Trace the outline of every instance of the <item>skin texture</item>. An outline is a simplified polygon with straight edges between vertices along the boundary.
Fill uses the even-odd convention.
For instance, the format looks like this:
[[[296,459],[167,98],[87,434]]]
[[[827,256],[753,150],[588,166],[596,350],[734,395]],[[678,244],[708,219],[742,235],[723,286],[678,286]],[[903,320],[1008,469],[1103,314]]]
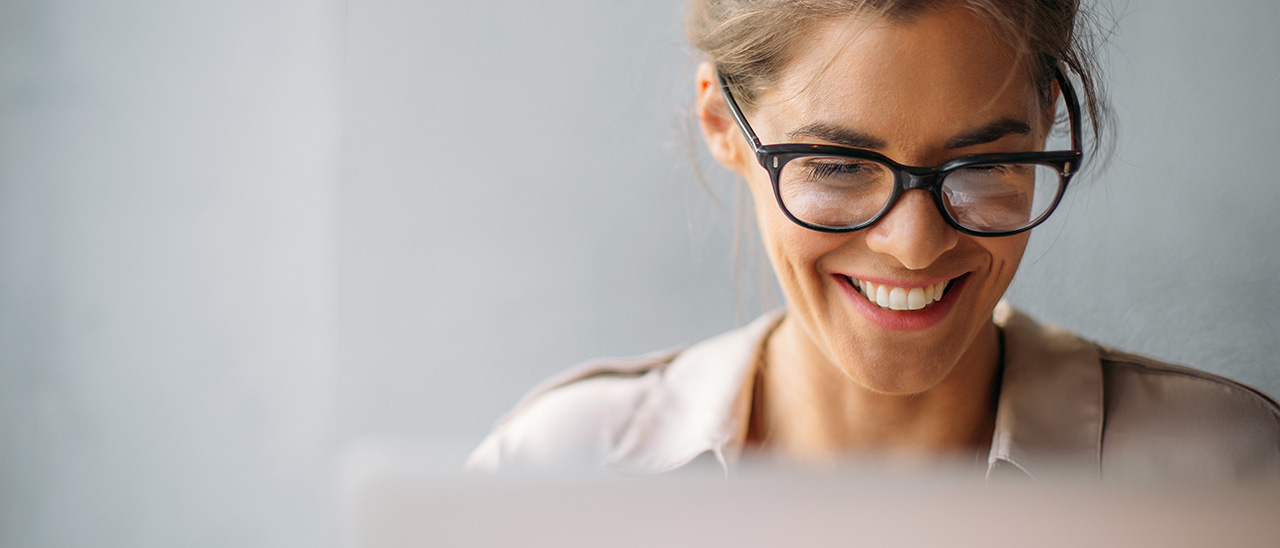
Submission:
[[[807,461],[822,461],[858,451],[898,456],[980,452],[990,443],[1000,371],[999,334],[991,319],[992,311],[1014,276],[1028,240],[1028,233],[995,239],[965,236],[946,224],[926,191],[908,191],[885,217],[867,229],[847,234],[827,234],[805,229],[787,220],[775,202],[769,178],[724,106],[710,64],[698,71],[698,114],[705,139],[715,159],[741,176],[750,188],[764,245],[787,299],[788,314],[767,341],[749,437],[767,444],[771,452]],[[834,143],[792,132],[816,122],[856,131],[885,143],[876,150],[905,165],[934,166],[963,155],[1041,150],[1051,121],[1012,49],[967,9],[952,6],[928,12],[906,22],[836,20],[819,28],[796,49],[777,87],[760,94],[757,106],[745,113],[763,143]],[[906,288],[941,279],[967,276],[947,316],[929,328],[903,331],[887,328],[857,308],[836,274],[890,281]],[[1033,131],[959,149],[948,147],[948,140],[1006,117],[1025,122]]]

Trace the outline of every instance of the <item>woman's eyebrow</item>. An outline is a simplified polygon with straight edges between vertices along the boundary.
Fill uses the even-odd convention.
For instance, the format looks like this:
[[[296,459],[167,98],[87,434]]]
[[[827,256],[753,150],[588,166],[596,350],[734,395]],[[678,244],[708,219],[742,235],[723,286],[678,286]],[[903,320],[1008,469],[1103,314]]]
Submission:
[[[1010,134],[1027,135],[1031,134],[1031,128],[1026,122],[1011,118],[1003,118],[978,128],[964,132],[949,139],[946,145],[948,149],[956,149],[988,143],[996,141]]]
[[[858,131],[821,122],[815,122],[792,131],[787,134],[790,138],[812,137],[852,148],[879,150],[887,149],[887,142]]]

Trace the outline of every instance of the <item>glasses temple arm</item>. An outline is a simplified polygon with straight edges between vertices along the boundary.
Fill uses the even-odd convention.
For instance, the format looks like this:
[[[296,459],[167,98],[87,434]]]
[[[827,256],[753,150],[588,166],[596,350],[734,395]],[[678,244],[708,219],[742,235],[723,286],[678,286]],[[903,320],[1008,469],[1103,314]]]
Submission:
[[[1065,74],[1057,63],[1054,64],[1055,76],[1068,110],[1072,147],[1073,151],[1082,153],[1083,151],[1079,102],[1074,90]]]
[[[745,134],[754,150],[758,153],[762,146],[761,142],[747,122],[739,106],[730,91],[729,84],[723,75],[722,76],[717,70],[716,75],[724,98],[733,117],[740,128]]]

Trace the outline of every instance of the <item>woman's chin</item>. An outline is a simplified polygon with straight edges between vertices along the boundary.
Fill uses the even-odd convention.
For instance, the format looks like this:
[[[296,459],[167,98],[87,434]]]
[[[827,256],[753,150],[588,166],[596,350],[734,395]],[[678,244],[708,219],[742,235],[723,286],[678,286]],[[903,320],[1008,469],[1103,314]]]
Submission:
[[[943,383],[952,368],[927,367],[922,364],[935,364],[951,361],[935,359],[907,359],[878,361],[879,366],[873,370],[869,370],[841,365],[847,375],[856,383],[868,391],[876,394],[895,396],[912,396],[926,393]]]

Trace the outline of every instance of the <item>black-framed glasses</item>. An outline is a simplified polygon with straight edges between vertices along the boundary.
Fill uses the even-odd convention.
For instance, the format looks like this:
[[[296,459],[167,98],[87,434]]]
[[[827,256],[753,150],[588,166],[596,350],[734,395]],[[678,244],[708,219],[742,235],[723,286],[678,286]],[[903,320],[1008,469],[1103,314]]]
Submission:
[[[727,79],[718,74],[721,89],[732,115],[754,150],[761,166],[769,173],[777,202],[786,216],[796,224],[817,231],[838,233],[855,231],[870,226],[887,214],[906,190],[920,189],[930,193],[945,222],[959,231],[973,236],[998,237],[1024,232],[1043,222],[1058,206],[1083,157],[1079,106],[1074,90],[1055,62],[1055,75],[1068,111],[1072,150],[971,155],[954,159],[934,168],[902,165],[875,151],[839,146],[811,144],[761,144],[733,97]]]

